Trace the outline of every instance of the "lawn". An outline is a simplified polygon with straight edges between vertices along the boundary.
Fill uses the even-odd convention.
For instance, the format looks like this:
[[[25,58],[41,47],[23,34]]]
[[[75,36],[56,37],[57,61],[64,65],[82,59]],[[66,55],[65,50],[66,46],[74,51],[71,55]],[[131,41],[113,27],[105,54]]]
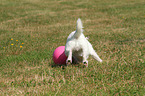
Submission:
[[[0,3],[0,69],[0,95],[3,96],[37,96],[68,96],[121,96],[145,96],[145,24],[145,15],[144,11],[145,7],[145,3],[144,0],[74,0],[2,0]],[[71,32],[75,30],[76,26],[76,22],[78,18],[81,18],[83,23],[85,36],[89,38],[89,40],[100,57],[103,61],[103,63],[99,63],[90,56],[88,60],[89,62],[88,68],[84,68],[82,64],[78,64],[67,66],[58,66],[54,64],[52,59],[52,55],[55,49],[59,46],[64,46],[66,42],[67,37]]]

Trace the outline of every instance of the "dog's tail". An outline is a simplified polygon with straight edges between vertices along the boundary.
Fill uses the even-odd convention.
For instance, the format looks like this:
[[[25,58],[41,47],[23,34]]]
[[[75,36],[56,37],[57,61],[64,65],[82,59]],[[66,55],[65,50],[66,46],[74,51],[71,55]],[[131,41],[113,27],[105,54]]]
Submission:
[[[77,20],[76,31],[74,35],[74,38],[79,38],[79,37],[83,31],[83,26],[80,18]]]

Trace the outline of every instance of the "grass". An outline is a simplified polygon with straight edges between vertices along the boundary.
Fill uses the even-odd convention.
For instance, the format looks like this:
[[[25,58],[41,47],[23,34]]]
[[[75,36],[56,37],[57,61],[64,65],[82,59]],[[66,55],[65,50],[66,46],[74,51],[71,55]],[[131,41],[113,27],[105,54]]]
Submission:
[[[64,96],[68,95],[75,96],[75,95],[80,96],[84,95],[93,96],[110,96],[114,95],[117,96],[121,95],[130,96],[144,96],[145,94],[144,89],[145,91],[145,32],[144,23],[145,15],[143,11],[145,8],[144,4],[144,0],[114,0],[110,1],[106,0],[90,0],[92,1],[84,0],[27,0],[2,0],[0,3],[0,68],[0,95],[4,96],[7,95],[21,95],[19,96],[28,95],[34,95],[42,96],[40,95],[60,96]],[[90,57],[89,60],[89,64],[88,68],[83,68],[82,64],[72,65],[67,67],[57,66],[53,63],[52,56],[54,50],[59,46],[65,45],[66,40],[69,33],[75,30],[76,24],[76,19],[81,18],[85,28],[84,34],[88,37],[94,48],[97,52],[99,56],[103,59],[103,63],[99,63]]]

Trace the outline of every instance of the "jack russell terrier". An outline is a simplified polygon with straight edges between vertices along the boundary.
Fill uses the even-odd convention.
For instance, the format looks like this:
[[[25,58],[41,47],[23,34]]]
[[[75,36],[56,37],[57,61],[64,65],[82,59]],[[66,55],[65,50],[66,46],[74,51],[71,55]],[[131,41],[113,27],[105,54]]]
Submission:
[[[77,62],[83,62],[83,64],[87,67],[88,67],[88,63],[87,58],[90,56],[88,55],[92,55],[94,59],[95,59],[100,62],[102,62],[102,61],[93,48],[91,44],[86,38],[83,33],[83,27],[80,17],[77,21],[76,29],[77,30],[71,33],[70,34],[67,39],[67,41],[65,47],[65,54],[67,57],[66,64],[69,65],[72,63],[72,58]]]

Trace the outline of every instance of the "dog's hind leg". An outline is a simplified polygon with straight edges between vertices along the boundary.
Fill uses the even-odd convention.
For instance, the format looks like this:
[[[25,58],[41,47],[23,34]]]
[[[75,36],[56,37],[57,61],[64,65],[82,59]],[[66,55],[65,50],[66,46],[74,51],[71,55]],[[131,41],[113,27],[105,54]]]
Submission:
[[[66,61],[66,64],[69,65],[72,63],[72,53],[71,49],[68,53],[68,57]]]
[[[88,57],[86,53],[85,54],[86,51],[84,49],[83,56],[83,64],[87,67],[88,67],[88,63],[87,59]]]
[[[91,54],[93,57],[95,59],[100,62],[102,62],[102,60],[97,54],[94,49],[93,49],[91,53]]]
[[[88,61],[87,60],[83,62],[84,66],[88,67]]]

